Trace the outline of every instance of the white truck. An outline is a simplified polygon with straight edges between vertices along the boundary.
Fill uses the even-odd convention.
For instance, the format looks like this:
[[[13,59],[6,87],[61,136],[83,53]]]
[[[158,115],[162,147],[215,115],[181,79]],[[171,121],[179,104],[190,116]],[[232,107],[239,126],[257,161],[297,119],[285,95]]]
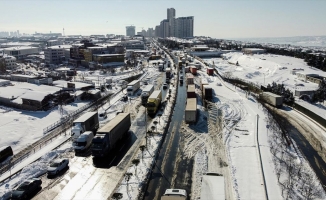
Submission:
[[[97,112],[87,112],[81,116],[73,122],[73,128],[72,126],[71,134],[73,141],[77,139],[81,134],[87,131],[92,131],[94,134],[99,127],[99,123],[98,114]]]
[[[127,91],[128,95],[132,96],[140,87],[140,82],[139,80],[135,80],[131,82],[127,85]]]
[[[197,119],[197,99],[195,98],[187,98],[187,100],[185,112],[185,122],[188,123],[195,123]]]
[[[79,152],[83,152],[87,150],[91,146],[93,138],[94,138],[94,133],[91,131],[86,131],[77,138],[73,143],[73,147],[76,153]]]
[[[262,92],[264,93],[260,94],[260,98],[261,98],[269,104],[273,106],[278,108],[281,107],[282,107],[283,101],[283,97],[279,95],[269,92]]]
[[[167,189],[164,194],[161,198],[161,200],[186,200],[187,198],[187,194],[186,190],[180,189]]]
[[[141,97],[142,105],[146,105],[147,103],[147,101],[150,95],[153,93],[154,89],[154,85],[148,85],[142,90]]]
[[[202,182],[200,199],[203,200],[225,200],[225,193],[224,178],[222,175],[215,173],[206,173],[202,178]]]

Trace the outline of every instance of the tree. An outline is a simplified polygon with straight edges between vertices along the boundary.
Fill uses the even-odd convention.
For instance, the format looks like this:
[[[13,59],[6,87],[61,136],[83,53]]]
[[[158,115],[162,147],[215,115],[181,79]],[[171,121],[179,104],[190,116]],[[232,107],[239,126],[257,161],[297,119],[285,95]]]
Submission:
[[[146,147],[145,145],[142,145],[141,144],[140,149],[142,153],[142,161],[143,159],[143,153]]]
[[[127,192],[128,190],[128,186],[130,179],[133,174],[129,172],[128,171],[125,175],[125,179],[127,183]]]
[[[135,173],[137,177],[137,167],[140,162],[140,160],[139,159],[135,159],[131,161],[133,162],[132,163],[135,167]]]
[[[118,200],[123,198],[123,194],[121,193],[114,193],[112,197],[113,199]]]

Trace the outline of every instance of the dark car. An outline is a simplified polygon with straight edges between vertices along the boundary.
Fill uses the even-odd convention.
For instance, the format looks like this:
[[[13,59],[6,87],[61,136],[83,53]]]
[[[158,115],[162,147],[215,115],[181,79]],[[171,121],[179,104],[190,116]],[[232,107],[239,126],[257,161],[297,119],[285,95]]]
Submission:
[[[41,179],[37,178],[33,178],[31,179],[26,180],[21,184],[20,184],[18,188],[13,191],[12,192],[11,199],[29,199],[34,195],[41,189],[41,185],[42,183]]]

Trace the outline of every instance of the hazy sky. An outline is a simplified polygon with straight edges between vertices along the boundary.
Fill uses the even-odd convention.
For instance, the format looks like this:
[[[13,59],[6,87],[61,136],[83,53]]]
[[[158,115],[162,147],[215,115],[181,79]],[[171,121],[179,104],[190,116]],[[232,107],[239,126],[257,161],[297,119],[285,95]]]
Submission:
[[[62,33],[63,26],[66,35],[77,34],[125,34],[125,26],[132,24],[136,26],[136,31],[141,31],[143,26],[146,31],[148,27],[155,27],[162,20],[166,18],[167,13],[166,9],[172,7],[176,9],[176,17],[189,16],[194,16],[194,36],[200,35],[209,36],[216,38],[233,38],[266,37],[307,36],[315,36],[326,35],[326,0],[218,0],[176,0],[172,1],[166,0],[60,0],[0,0],[0,31],[13,31],[18,30],[22,33],[29,33],[40,32],[49,33],[49,31]]]

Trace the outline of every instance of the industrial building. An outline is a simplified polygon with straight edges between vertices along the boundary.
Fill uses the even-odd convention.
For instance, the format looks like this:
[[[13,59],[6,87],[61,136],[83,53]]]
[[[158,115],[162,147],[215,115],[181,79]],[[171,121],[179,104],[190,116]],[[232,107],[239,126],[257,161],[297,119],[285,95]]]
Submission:
[[[23,59],[27,57],[29,55],[34,54],[38,54],[40,51],[38,47],[24,46],[20,46],[22,47],[14,47],[4,48],[3,51],[6,54],[13,56],[17,59]]]
[[[71,45],[61,45],[57,46],[53,46],[49,47],[44,50],[45,62],[47,64],[58,64],[62,63],[62,61],[68,60],[68,59],[70,55],[70,51]]]

